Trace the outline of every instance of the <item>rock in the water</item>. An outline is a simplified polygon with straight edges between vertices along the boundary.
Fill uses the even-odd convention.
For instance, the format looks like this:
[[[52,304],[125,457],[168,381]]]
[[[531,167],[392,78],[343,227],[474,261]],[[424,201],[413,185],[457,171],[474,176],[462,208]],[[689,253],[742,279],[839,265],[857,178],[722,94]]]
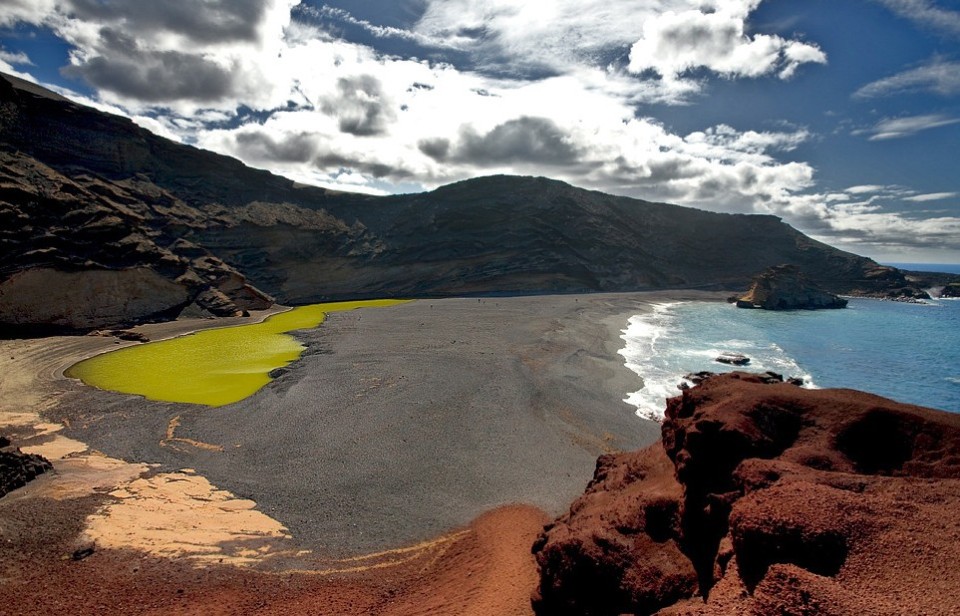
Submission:
[[[22,453],[19,449],[12,446],[7,438],[0,436],[0,497],[15,489],[22,487],[39,475],[54,468],[48,460],[38,455]]]
[[[750,362],[750,358],[740,353],[724,352],[714,359],[715,361],[730,365],[742,366],[747,364]]]
[[[749,291],[735,302],[738,308],[758,308],[770,310],[844,308],[848,304],[846,300],[824,290],[806,277],[798,267],[791,265],[781,265],[770,268],[755,278]]]
[[[907,405],[852,390],[804,390],[770,376],[736,372],[708,377],[668,402],[662,441],[640,452],[601,456],[592,482],[566,515],[547,527],[533,548],[542,579],[533,603],[539,614],[645,614],[734,615],[830,614],[835,616],[894,615],[902,612],[941,614],[960,612],[960,568],[944,564],[960,562],[960,457],[960,415]]]

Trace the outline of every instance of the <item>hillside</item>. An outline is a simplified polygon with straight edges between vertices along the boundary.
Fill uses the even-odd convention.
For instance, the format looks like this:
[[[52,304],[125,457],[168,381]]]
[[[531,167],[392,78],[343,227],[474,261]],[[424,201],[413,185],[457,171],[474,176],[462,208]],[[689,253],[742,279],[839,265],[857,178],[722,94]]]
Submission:
[[[80,106],[34,85],[12,79],[0,81],[0,322],[5,328],[78,329],[170,318],[190,306],[211,314],[232,314],[276,300],[289,305],[346,298],[447,296],[468,294],[620,291],[672,288],[745,289],[753,275],[774,264],[795,263],[810,278],[833,292],[875,293],[909,285],[900,272],[817,242],[772,216],[729,215],[609,195],[542,178],[498,176],[468,180],[422,194],[370,197],[304,186],[230,158],[157,137],[127,119]]]

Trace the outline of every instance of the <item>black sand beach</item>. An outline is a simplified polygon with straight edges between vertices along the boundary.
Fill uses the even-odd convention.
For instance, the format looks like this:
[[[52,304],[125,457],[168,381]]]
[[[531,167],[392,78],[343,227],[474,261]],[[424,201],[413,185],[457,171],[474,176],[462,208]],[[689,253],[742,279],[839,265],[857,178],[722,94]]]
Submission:
[[[86,388],[66,395],[57,412],[70,422],[68,434],[113,457],[160,464],[160,470],[194,469],[217,486],[255,501],[261,511],[287,525],[298,544],[326,556],[343,556],[397,547],[428,539],[463,525],[495,506],[517,503],[536,506],[552,516],[564,509],[590,480],[598,454],[642,447],[659,437],[659,425],[638,418],[622,399],[642,383],[626,368],[617,352],[627,319],[663,297],[656,294],[601,294],[468,299],[421,300],[397,306],[331,314],[322,327],[297,334],[309,346],[306,355],[266,388],[241,403],[215,408],[145,401],[141,398]]]

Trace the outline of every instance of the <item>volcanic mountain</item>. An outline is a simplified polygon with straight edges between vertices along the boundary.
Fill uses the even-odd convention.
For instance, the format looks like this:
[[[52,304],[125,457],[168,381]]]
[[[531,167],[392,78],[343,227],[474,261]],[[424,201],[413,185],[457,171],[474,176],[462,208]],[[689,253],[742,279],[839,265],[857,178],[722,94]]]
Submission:
[[[87,108],[20,79],[0,78],[0,324],[8,330],[76,330],[175,317],[187,308],[223,316],[262,307],[275,300],[289,305],[350,298],[451,296],[464,294],[627,291],[669,288],[745,289],[752,276],[772,265],[794,264],[812,280],[834,293],[874,293],[910,285],[901,272],[811,239],[774,216],[722,214],[588,191],[546,178],[498,176],[463,181],[427,193],[381,197],[344,193],[302,185],[227,157],[161,138],[123,118]]]

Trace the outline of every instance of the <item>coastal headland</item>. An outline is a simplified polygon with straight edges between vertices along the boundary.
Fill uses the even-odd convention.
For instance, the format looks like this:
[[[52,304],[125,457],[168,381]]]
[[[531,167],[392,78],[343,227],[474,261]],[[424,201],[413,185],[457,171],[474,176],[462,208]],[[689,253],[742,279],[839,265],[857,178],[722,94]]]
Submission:
[[[69,602],[73,613],[130,612],[154,575],[181,587],[182,593],[152,593],[155,604],[171,614],[178,604],[195,609],[208,598],[227,613],[250,600],[249,588],[285,614],[299,590],[311,596],[322,586],[327,602],[319,613],[418,613],[389,606],[429,596],[449,613],[527,613],[536,573],[529,547],[544,523],[564,511],[590,480],[598,455],[635,449],[659,438],[659,425],[638,418],[622,398],[641,384],[616,355],[627,318],[666,295],[648,293],[472,298],[417,301],[389,307],[330,314],[322,327],[295,333],[308,351],[260,392],[235,404],[217,407],[150,401],[138,396],[98,390],[62,377],[62,371],[78,360],[116,345],[114,339],[89,336],[3,342],[3,428],[25,450],[50,457],[57,469],[0,501],[6,521],[4,605],[23,606],[13,613],[44,611],[59,601]],[[154,340],[225,322],[200,319],[137,327]],[[71,583],[55,596],[30,583],[40,575]],[[495,599],[499,608],[469,612]],[[91,547],[95,551],[80,561],[71,556]],[[701,299],[714,295],[692,292],[679,295]],[[263,319],[261,312],[237,322]]]

